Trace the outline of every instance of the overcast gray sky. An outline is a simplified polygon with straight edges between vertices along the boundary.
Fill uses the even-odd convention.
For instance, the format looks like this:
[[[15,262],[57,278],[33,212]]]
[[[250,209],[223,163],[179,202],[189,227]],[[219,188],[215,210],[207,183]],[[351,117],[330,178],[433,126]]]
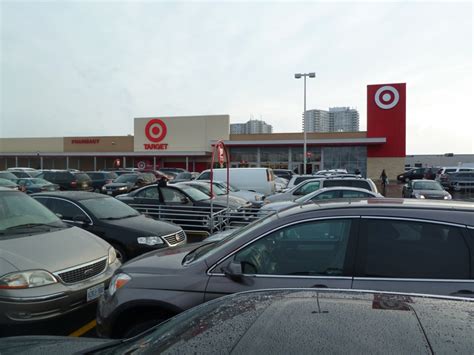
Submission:
[[[133,134],[133,117],[216,114],[229,114],[232,122],[245,122],[252,115],[273,125],[275,132],[301,132],[301,116],[303,104],[303,81],[292,78],[295,72],[314,71],[318,77],[308,80],[308,108],[326,109],[331,106],[350,106],[359,109],[362,130],[366,130],[366,84],[407,82],[407,153],[474,153],[473,80],[473,7],[471,2],[267,2],[260,2],[68,1],[43,2],[0,1],[1,65],[0,137],[35,137]]]

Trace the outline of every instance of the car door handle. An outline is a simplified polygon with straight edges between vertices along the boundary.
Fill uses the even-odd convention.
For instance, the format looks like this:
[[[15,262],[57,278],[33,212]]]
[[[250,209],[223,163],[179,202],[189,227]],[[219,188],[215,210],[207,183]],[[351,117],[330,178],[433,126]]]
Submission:
[[[321,284],[315,284],[317,285],[313,285],[312,288],[328,288],[327,285]]]

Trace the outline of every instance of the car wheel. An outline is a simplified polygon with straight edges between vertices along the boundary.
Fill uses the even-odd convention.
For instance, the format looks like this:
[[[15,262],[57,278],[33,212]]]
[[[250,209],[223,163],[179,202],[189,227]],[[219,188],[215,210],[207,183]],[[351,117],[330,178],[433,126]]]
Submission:
[[[133,337],[159,324],[166,320],[168,318],[162,317],[159,318],[151,319],[148,318],[138,319],[129,327],[123,332],[122,337],[126,339],[129,338]]]
[[[112,245],[115,250],[117,258],[122,264],[128,259],[126,253],[122,247],[115,244],[112,244]]]

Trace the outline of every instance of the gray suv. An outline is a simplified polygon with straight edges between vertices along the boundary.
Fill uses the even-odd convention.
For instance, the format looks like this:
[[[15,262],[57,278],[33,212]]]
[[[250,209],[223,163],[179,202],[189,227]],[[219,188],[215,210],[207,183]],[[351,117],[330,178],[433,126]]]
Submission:
[[[126,264],[114,275],[109,290],[99,300],[97,322],[99,335],[117,337],[130,336],[177,313],[222,295],[257,289],[298,287],[355,289],[474,297],[474,204],[463,202],[422,200],[374,199],[339,201],[304,205],[288,209],[248,225],[220,241],[149,253]]]
[[[120,265],[113,248],[105,241],[88,232],[76,227],[70,227],[62,222],[55,214],[26,194],[8,189],[0,188],[0,328],[15,325],[21,326],[37,321],[54,318],[95,301],[105,290],[114,272]]]

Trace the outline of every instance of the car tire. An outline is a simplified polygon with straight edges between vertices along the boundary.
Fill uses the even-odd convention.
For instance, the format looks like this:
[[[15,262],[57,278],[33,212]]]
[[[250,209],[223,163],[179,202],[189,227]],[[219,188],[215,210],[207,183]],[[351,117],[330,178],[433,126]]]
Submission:
[[[114,248],[116,252],[117,258],[122,264],[126,261],[128,260],[128,258],[124,248],[116,244],[111,244],[113,248]]]

